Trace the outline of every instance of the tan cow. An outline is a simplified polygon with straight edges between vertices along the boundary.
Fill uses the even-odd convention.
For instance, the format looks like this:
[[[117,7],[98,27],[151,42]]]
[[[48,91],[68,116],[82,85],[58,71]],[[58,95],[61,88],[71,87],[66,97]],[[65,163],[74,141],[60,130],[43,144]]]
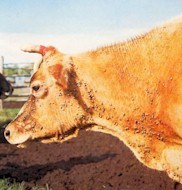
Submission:
[[[182,16],[176,19],[154,29],[150,32],[135,39],[125,42],[97,49],[97,50],[75,55],[66,55],[51,47],[38,46],[25,48],[24,51],[33,52],[42,54],[42,62],[36,67],[38,68],[31,80],[31,94],[29,98],[14,121],[9,124],[5,131],[5,136],[8,141],[13,144],[23,143],[29,139],[51,136],[57,134],[62,135],[73,132],[74,129],[89,128],[96,131],[100,131],[114,135],[123,141],[134,153],[137,158],[148,167],[160,170],[164,170],[174,179],[182,183]]]

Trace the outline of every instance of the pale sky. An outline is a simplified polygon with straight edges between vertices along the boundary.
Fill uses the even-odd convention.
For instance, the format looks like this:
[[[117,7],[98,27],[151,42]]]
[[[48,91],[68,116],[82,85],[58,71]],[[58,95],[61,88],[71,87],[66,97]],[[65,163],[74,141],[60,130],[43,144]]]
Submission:
[[[75,53],[90,50],[103,45],[107,45],[111,43],[122,41],[141,33],[147,31],[153,27],[170,19],[181,14],[182,12],[182,0],[5,0],[0,2],[0,56],[4,56],[5,60],[5,63],[13,62],[18,63],[35,61],[37,57],[36,55],[24,53],[19,50],[21,46],[28,44],[33,44],[52,45],[56,47],[61,51],[65,53]]]

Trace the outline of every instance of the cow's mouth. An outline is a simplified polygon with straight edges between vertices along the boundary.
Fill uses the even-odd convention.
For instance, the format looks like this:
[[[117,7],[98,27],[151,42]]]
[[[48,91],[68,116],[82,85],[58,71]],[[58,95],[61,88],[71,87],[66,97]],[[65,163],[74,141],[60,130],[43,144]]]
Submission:
[[[65,141],[73,137],[76,137],[78,134],[80,130],[87,130],[92,129],[92,125],[94,124],[90,124],[85,125],[74,127],[66,131],[62,131],[62,133],[58,133],[56,132],[52,134],[47,133],[46,135],[42,136],[40,134],[36,136],[31,134],[31,132],[23,132],[23,133],[17,130],[17,128],[11,126],[7,126],[4,132],[4,136],[9,143],[12,144],[22,144],[29,140],[36,140],[43,142],[50,141]]]
[[[31,136],[29,133],[25,133],[16,135],[14,133],[10,133],[13,131],[10,132],[10,131],[7,127],[4,132],[4,136],[6,139],[10,144],[20,144],[25,142],[32,137]]]
[[[6,99],[9,95],[9,93],[3,92],[2,94],[1,92],[0,99]]]
[[[13,89],[10,91],[6,92],[2,92],[0,95],[0,99],[5,99],[11,95],[13,91]]]

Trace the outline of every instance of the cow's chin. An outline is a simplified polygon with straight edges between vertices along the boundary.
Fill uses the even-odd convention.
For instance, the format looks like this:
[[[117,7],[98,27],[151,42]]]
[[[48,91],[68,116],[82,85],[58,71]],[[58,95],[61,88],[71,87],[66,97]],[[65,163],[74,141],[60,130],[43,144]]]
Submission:
[[[31,136],[31,135],[27,133],[27,134],[18,135],[18,136],[12,138],[6,139],[10,144],[21,144],[25,142],[32,137]]]
[[[0,99],[6,99],[8,96],[6,94],[2,94],[1,96],[0,94]]]

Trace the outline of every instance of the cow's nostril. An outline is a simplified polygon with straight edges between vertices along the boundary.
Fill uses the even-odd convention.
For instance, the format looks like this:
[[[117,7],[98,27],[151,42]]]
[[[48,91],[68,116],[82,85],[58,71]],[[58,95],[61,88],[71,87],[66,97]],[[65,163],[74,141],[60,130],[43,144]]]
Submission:
[[[7,130],[5,132],[5,137],[10,137],[10,132],[11,131]]]

